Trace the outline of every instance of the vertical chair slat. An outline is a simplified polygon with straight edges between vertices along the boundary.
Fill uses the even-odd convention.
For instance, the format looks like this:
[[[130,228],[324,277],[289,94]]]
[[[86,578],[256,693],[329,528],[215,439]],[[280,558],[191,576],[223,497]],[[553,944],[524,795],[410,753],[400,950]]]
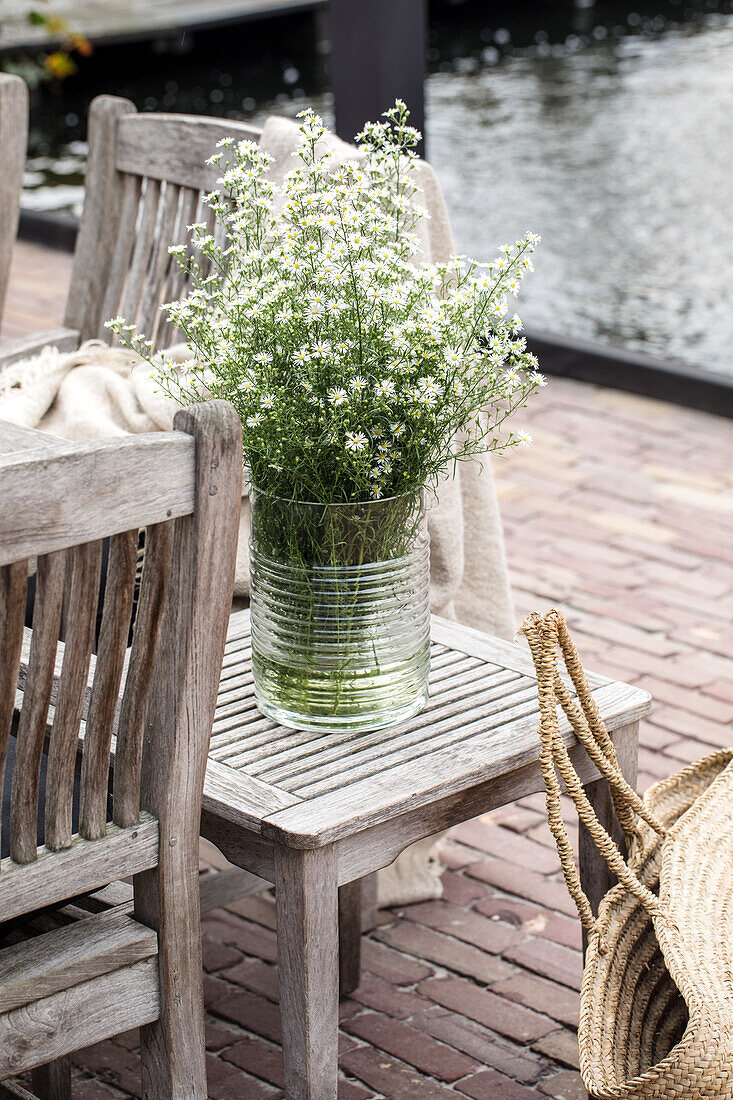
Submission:
[[[118,233],[116,240],[113,258],[102,308],[99,337],[103,339],[109,339],[103,323],[118,314],[126,276],[130,267],[130,261],[135,241],[137,214],[141,191],[141,177],[134,175],[125,175],[123,196]]]
[[[122,314],[129,322],[137,322],[144,283],[151,260],[151,254],[159,212],[159,203],[161,188],[160,181],[149,178],[145,182],[145,192],[143,197],[139,223],[136,229],[135,247],[125,290]]]
[[[159,317],[160,296],[166,272],[173,260],[168,251],[169,246],[174,243],[172,239],[180,197],[180,188],[173,183],[166,183],[161,202],[161,213],[160,222],[157,229],[148,277],[143,294],[139,325],[141,330],[149,338],[154,339]]]
[[[37,858],[37,822],[40,767],[52,688],[65,582],[67,551],[59,551],[38,558],[32,636],[27,681],[19,722],[11,796],[10,833],[10,856],[16,863],[29,863]]]
[[[187,237],[187,226],[194,221],[199,201],[199,193],[190,188],[181,188],[181,194],[179,212],[174,233],[174,244],[184,244]],[[171,301],[179,299],[185,290],[187,280],[187,276],[176,263],[173,267],[164,287],[163,301]],[[163,349],[171,343],[177,330],[167,319],[159,328],[156,340],[156,349]]]
[[[72,836],[72,805],[76,756],[93,643],[97,609],[103,543],[97,541],[76,546],[69,551],[68,615],[64,656],[50,741],[46,791],[45,820],[45,846],[53,851],[70,847]]]
[[[140,595],[133,636],[132,648],[120,713],[118,738],[116,747],[113,792],[113,822],[119,826],[126,827],[136,824],[139,819],[139,796],[142,747],[147,705],[171,561],[174,520],[150,527],[146,530],[144,563]]]
[[[22,645],[26,605],[28,565],[26,560],[0,568],[0,791],[2,791],[9,738],[13,715]]]
[[[91,841],[105,834],[111,741],[126,650],[134,594],[137,553],[137,531],[128,531],[111,538],[103,611],[96,666],[86,725],[81,775],[80,806],[80,834]]]

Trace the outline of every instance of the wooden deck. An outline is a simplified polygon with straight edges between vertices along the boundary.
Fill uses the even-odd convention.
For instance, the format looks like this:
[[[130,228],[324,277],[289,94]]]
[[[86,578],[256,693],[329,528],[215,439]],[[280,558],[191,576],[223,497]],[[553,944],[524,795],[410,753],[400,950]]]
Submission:
[[[534,436],[534,446],[494,464],[518,615],[554,605],[563,608],[588,668],[650,690],[656,706],[641,728],[640,787],[733,740],[733,425],[726,419],[565,379],[552,379],[521,420]],[[575,1037],[580,976],[580,927],[563,883],[541,796],[534,796],[456,828],[442,851],[444,898],[381,913],[380,924],[364,941],[365,973],[360,987],[342,1005],[340,1100],[582,1100]],[[204,922],[209,1090],[211,1100],[283,1100],[273,906],[257,896],[207,915]],[[71,264],[69,255],[22,242],[15,251],[4,336],[21,335],[60,323]],[[129,1100],[140,1095],[137,1037],[131,1034],[82,1051],[75,1062],[76,1100]]]
[[[70,29],[85,35],[92,43],[99,44],[173,36],[182,32],[253,19],[324,7],[326,0],[54,0],[53,13],[66,21]],[[49,36],[44,28],[29,25],[26,21],[26,13],[37,5],[29,0],[21,0],[12,5],[12,14],[3,15],[0,50],[37,48],[49,44]]]

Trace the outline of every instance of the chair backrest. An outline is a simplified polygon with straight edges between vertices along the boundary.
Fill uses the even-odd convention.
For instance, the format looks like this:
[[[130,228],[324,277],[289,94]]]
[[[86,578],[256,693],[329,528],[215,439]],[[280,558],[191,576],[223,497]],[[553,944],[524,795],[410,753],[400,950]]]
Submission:
[[[179,881],[183,905],[196,896],[195,857],[205,767],[232,595],[241,490],[241,427],[235,410],[224,402],[212,402],[178,412],[173,431],[75,444],[44,444],[43,449],[0,456],[0,790],[10,732],[17,733],[10,813],[10,857],[0,862],[0,922],[173,861],[170,881]],[[145,555],[130,651],[127,647],[136,575],[139,530],[145,530]],[[46,750],[45,845],[37,848],[40,763]],[[32,633],[24,631],[29,562],[37,561]],[[72,834],[72,800],[82,724],[79,832]],[[98,601],[104,598],[96,661],[91,654]],[[110,538],[104,592],[100,592],[102,540]],[[57,642],[63,606],[67,623],[64,644]],[[113,778],[110,774],[110,745],[116,736]],[[16,691],[21,664],[26,674],[22,692]],[[108,790],[112,791],[112,822],[108,822]]]
[[[111,340],[103,322],[120,314],[143,331],[157,349],[171,344],[175,334],[158,307],[185,292],[185,277],[168,252],[169,245],[186,243],[188,225],[198,220],[213,225],[211,212],[202,202],[202,195],[215,187],[220,170],[206,164],[220,138],[228,136],[258,140],[260,131],[244,123],[207,117],[148,113],[139,114],[129,100],[103,95],[92,102],[89,114],[89,155],[85,186],[85,197],[64,324],[80,332],[81,340],[92,338]]]
[[[23,175],[25,165],[28,129],[28,91],[26,83],[20,77],[0,72],[0,163],[2,167],[0,174],[0,321],[2,317],[12,251],[15,241],[19,217]]]

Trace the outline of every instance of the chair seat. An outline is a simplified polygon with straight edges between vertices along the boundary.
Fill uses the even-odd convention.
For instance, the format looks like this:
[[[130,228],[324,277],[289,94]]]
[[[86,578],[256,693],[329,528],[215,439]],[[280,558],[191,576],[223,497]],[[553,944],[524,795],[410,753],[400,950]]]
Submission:
[[[455,623],[433,617],[429,703],[421,713],[397,727],[369,732],[338,730],[310,732],[287,729],[262,716],[257,708],[253,686],[248,610],[231,617],[211,741],[204,804],[207,811],[297,847],[316,847],[470,787],[496,774],[536,763],[538,752],[538,712],[536,679],[529,655],[521,648]],[[629,721],[629,713],[647,708],[648,695],[640,690],[597,676],[590,678],[595,698],[610,729]],[[568,745],[575,742],[569,724],[564,731]]]

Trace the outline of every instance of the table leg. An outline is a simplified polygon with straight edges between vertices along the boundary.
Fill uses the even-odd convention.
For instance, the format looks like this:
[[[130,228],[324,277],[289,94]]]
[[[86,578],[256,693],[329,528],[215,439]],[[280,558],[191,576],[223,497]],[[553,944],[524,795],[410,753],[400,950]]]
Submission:
[[[361,967],[362,903],[362,879],[357,879],[338,888],[339,942],[339,978],[340,994],[343,998],[354,991],[360,983]]]
[[[595,914],[602,898],[615,883],[616,879],[597,849],[590,835],[581,822],[579,828],[579,861],[581,882]],[[615,814],[609,786],[605,779],[600,779],[585,786],[585,792],[601,824],[610,834],[624,853],[625,851],[623,834]],[[630,785],[636,787],[638,758],[638,722],[634,722],[614,732],[613,739],[621,770]],[[587,946],[585,932],[582,940],[584,954]]]
[[[579,824],[579,864],[581,883],[595,914],[602,898],[615,883],[616,879],[601,856],[584,825]],[[625,855],[624,838],[613,807],[609,786],[606,780],[600,779],[584,786],[584,790],[600,822],[613,838]],[[636,788],[638,759],[639,722],[634,722],[616,731],[613,736],[614,743],[621,770],[630,785]],[[583,930],[583,955],[587,950],[587,934]],[[588,1100],[592,1099],[588,1093]]]
[[[286,1099],[291,1100],[336,1100],[338,1073],[338,894],[335,851],[331,846],[308,851],[277,847],[274,852],[280,998]]]
[[[32,1071],[32,1090],[40,1100],[71,1100],[71,1057],[67,1055],[43,1066],[38,1067]]]

